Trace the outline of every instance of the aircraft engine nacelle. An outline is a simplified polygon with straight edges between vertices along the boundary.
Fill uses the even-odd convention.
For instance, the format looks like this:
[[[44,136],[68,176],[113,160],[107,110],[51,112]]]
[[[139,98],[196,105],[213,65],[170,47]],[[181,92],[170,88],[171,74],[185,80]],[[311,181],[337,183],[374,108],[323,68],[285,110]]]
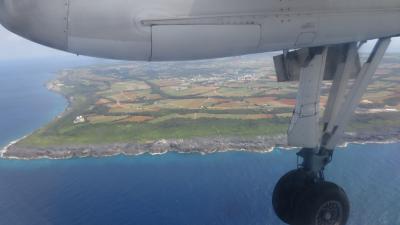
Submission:
[[[400,34],[400,1],[396,0],[371,1],[367,0],[320,0],[294,1],[258,0],[0,0],[0,23],[9,30],[34,42],[80,55],[129,60],[161,61],[168,60],[191,60],[232,56],[282,50],[296,49],[362,41],[383,37],[396,36]]]

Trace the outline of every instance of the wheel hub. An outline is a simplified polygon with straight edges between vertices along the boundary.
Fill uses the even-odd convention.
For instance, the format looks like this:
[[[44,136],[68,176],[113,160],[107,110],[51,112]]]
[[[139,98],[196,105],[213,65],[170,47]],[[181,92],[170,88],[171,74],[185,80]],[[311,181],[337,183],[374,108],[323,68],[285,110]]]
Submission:
[[[343,212],[343,208],[340,202],[336,201],[328,201],[322,205],[318,211],[316,219],[316,225],[339,225],[342,220]]]
[[[327,212],[326,212],[324,216],[325,221],[326,220],[330,220],[332,217],[331,213]]]

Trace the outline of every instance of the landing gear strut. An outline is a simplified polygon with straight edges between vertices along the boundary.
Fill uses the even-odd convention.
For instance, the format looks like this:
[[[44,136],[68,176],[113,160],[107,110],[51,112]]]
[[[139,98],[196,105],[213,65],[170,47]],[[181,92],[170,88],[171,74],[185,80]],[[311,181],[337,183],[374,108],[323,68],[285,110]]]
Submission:
[[[283,54],[274,58],[278,81],[300,81],[296,105],[288,132],[288,145],[302,148],[297,154],[301,162],[296,170],[290,171],[281,178],[276,185],[273,193],[272,204],[277,216],[283,221],[291,225],[345,225],[349,216],[350,204],[345,192],[341,187],[325,180],[324,172],[325,168],[332,160],[333,152],[344,132],[345,128],[362,97],[390,43],[390,38],[381,38],[377,43],[370,56],[362,66],[358,53],[359,43],[351,43],[325,47],[302,49]],[[333,80],[323,118],[320,119],[320,88],[324,79]],[[353,82],[349,81],[354,78]]]

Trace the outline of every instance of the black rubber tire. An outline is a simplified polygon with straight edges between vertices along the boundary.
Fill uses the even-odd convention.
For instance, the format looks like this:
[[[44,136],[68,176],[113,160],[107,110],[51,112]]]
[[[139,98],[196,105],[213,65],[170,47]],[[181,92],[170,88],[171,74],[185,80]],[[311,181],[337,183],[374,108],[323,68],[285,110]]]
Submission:
[[[349,216],[350,206],[349,201],[345,192],[341,187],[333,183],[324,181],[316,183],[299,197],[296,203],[295,221],[294,219],[291,224],[296,225],[345,225]],[[327,211],[331,211],[328,214]]]
[[[292,224],[295,219],[295,210],[297,198],[300,194],[304,192],[312,181],[312,177],[302,169],[296,169],[298,170],[293,170],[282,176],[276,185],[273,192],[272,201],[273,208],[277,216],[285,223]]]

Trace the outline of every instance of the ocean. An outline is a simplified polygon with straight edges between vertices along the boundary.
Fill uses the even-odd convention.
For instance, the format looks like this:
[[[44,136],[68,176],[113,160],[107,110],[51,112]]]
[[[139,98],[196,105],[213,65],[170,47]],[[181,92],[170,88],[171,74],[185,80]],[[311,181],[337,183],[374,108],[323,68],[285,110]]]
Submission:
[[[25,61],[21,62],[13,61],[0,62],[0,147],[35,130],[63,111],[66,105],[66,101],[62,96],[49,92],[45,87],[46,81],[54,77],[55,68],[49,67],[45,68],[34,61]]]
[[[91,158],[60,160],[33,160],[29,161],[0,159],[0,224],[11,225],[145,225],[264,225],[279,225],[283,224],[275,216],[271,207],[271,193],[279,177],[296,166],[295,150],[276,149],[269,153],[229,152],[206,155],[170,153],[155,156],[147,154],[134,157],[119,156],[103,158]],[[400,142],[391,144],[351,144],[335,153],[333,161],[326,170],[326,179],[336,182],[346,190],[351,201],[351,216],[349,225],[400,225]],[[65,62],[61,60],[49,63],[37,62],[14,62],[0,63],[0,146],[29,133],[48,122],[65,109],[66,101],[60,96],[46,90],[44,83],[54,77],[54,73],[63,68],[77,65],[77,61]]]
[[[163,225],[277,225],[282,224],[273,213],[271,206],[271,195],[273,188],[279,177],[289,170],[294,168],[296,162],[295,151],[277,150],[270,153],[227,152],[208,155],[170,153],[156,156],[148,155],[133,157],[121,156],[97,159],[93,158],[64,160],[36,160],[32,161],[0,160],[0,224],[27,225],[91,225],[120,225],[124,224]],[[400,225],[400,157],[399,144],[370,144],[368,145],[351,145],[336,152],[334,160],[327,170],[326,175],[328,179],[339,184],[346,190],[351,202],[351,216],[349,225]]]
[[[104,62],[104,60],[99,60],[74,57],[68,57],[66,58],[19,60],[0,61],[0,149],[12,141],[28,134],[39,128],[50,121],[62,112],[63,112],[67,105],[67,101],[61,95],[51,92],[46,89],[46,82],[54,78],[57,72],[65,68],[69,68]]]

